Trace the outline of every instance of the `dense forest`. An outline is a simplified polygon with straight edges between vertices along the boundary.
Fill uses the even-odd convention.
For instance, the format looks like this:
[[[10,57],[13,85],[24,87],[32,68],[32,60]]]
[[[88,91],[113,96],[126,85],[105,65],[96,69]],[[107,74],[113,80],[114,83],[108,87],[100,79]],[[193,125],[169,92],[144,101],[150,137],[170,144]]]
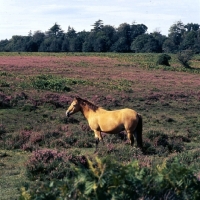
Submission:
[[[49,30],[44,33],[40,31],[29,32],[28,36],[12,36],[12,38],[8,40],[0,40],[0,52],[7,52],[132,52],[139,53],[146,52],[144,53],[153,52],[158,53],[162,52],[169,53],[175,53],[184,50],[191,50],[196,54],[200,53],[200,25],[195,23],[189,23],[185,25],[180,21],[177,22],[170,27],[168,36],[162,35],[160,31],[155,31],[152,33],[147,33],[148,28],[146,25],[133,23],[133,24],[124,23],[120,24],[118,28],[116,28],[110,25],[104,25],[103,20],[97,20],[92,26],[91,31],[86,31],[76,32],[75,29],[69,26],[67,32],[64,31],[59,24],[55,23]]]

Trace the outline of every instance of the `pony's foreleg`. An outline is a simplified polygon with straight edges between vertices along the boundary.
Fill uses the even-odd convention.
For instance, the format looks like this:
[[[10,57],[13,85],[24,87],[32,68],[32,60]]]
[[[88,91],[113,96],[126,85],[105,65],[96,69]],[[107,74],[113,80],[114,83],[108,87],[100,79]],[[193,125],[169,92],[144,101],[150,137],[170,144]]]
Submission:
[[[134,138],[132,132],[128,130],[125,132],[127,132],[127,136],[130,142],[131,146],[133,146],[134,142]]]
[[[96,142],[96,147],[95,152],[96,152],[98,148],[99,138],[96,138],[95,144]]]
[[[104,145],[105,144],[102,136],[102,132],[100,130],[100,137],[103,144]]]
[[[95,140],[96,144],[96,148],[95,153],[97,151],[98,145],[100,140],[102,140],[102,136],[100,131],[98,131],[94,130],[95,137],[96,141]]]

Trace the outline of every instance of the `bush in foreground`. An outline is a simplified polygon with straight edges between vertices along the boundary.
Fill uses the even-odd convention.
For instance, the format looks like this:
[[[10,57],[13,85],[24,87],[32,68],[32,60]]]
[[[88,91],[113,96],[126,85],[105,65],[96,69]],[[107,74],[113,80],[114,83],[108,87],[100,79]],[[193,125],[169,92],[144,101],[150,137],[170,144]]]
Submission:
[[[129,199],[200,199],[200,182],[190,169],[188,169],[175,161],[169,165],[164,161],[162,165],[157,165],[155,168],[151,169],[145,167],[141,168],[136,160],[128,164],[122,164],[109,158],[101,160],[96,158],[95,162],[87,159],[88,168],[76,167],[74,173],[75,175],[71,178],[66,178],[62,180],[53,180],[38,184],[37,182],[28,189],[22,188],[20,200],[29,199],[124,199],[122,200]]]

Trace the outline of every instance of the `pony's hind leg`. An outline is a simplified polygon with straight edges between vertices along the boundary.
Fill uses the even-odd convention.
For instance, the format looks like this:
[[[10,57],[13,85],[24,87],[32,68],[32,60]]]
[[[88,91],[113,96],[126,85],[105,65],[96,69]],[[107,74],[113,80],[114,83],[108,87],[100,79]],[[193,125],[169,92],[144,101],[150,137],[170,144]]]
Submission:
[[[134,131],[134,135],[137,141],[137,146],[142,149],[143,147],[142,132],[142,128],[143,124],[142,121],[142,117],[139,113],[137,116],[138,116],[138,123],[135,130]]]
[[[130,130],[126,130],[128,139],[129,139],[131,145],[132,147],[134,143],[134,139],[133,134]]]

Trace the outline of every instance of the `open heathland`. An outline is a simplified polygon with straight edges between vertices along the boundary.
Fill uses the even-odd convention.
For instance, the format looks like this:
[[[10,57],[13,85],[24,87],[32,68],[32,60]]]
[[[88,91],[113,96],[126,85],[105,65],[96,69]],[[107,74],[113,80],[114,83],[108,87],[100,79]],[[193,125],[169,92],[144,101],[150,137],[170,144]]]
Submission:
[[[200,74],[200,55],[194,56],[190,62],[190,68],[183,68],[175,55],[171,55],[170,66],[163,66],[155,64],[159,54],[73,53],[0,53],[0,60],[0,193],[1,199],[17,199],[20,195],[22,199],[36,199],[36,190],[38,196],[46,195],[46,199],[57,196],[63,197],[67,194],[69,199],[98,199],[105,198],[110,199],[116,196],[122,199],[128,199],[133,194],[135,198],[152,199],[168,198],[175,199],[196,199],[200,196],[198,192],[200,184]],[[115,135],[103,134],[105,145],[100,142],[98,151],[94,154],[95,146],[94,134],[90,129],[84,117],[79,113],[67,118],[65,112],[76,95],[88,100],[97,105],[109,110],[125,108],[132,108],[141,114],[143,118],[143,151],[130,145],[124,132]],[[133,168],[138,175],[128,181],[129,177],[128,172],[132,173]],[[117,183],[122,186],[125,196],[119,193],[119,186],[113,187]],[[84,177],[86,185],[82,187],[84,181],[76,183],[79,177]],[[101,179],[106,171],[109,177],[106,181]],[[118,175],[118,179],[112,176],[113,172]],[[93,176],[95,180],[103,180],[100,182],[91,181]],[[41,191],[37,190],[39,184],[42,184]],[[73,185],[74,191],[70,189],[69,185]],[[134,188],[130,191],[126,186]],[[87,172],[81,171],[83,167]],[[77,172],[77,166],[81,167]],[[122,179],[128,180],[122,183]],[[113,165],[109,160],[113,160]],[[62,193],[60,188],[64,188]]]

